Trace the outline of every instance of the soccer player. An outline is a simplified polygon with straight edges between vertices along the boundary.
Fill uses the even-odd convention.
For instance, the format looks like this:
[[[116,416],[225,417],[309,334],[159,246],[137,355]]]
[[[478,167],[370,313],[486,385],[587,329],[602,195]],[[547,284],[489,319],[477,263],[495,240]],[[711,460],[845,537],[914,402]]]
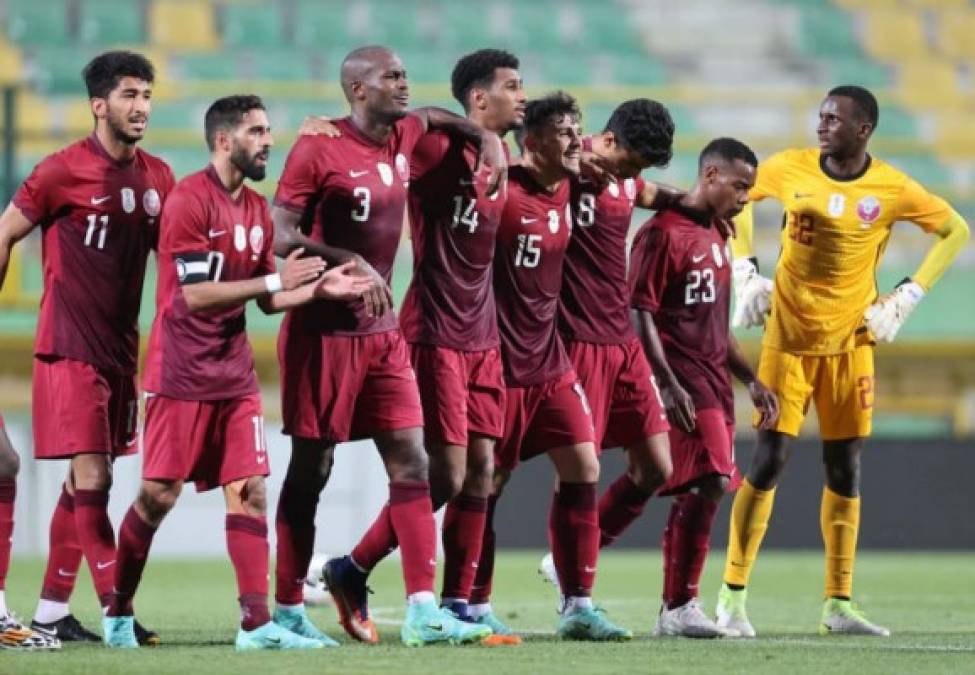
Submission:
[[[663,495],[675,495],[663,538],[664,579],[663,604],[653,632],[657,636],[718,637],[724,633],[703,611],[698,595],[699,582],[709,547],[711,527],[722,495],[736,487],[740,479],[734,461],[734,400],[728,371],[746,386],[760,416],[763,429],[777,417],[777,403],[773,394],[758,380],[729,331],[731,264],[728,220],[739,213],[748,201],[748,190],[754,185],[757,160],[750,148],[731,138],[719,138],[706,145],[700,156],[696,186],[672,208],[661,211],[640,229],[634,240],[631,262],[632,305],[641,340],[656,373],[672,424],[669,434],[674,473],[658,492]]]
[[[0,415],[0,649],[20,650],[27,651],[41,649],[58,649],[62,645],[57,637],[39,633],[23,625],[13,613],[7,608],[5,595],[6,579],[10,561],[14,520],[14,505],[16,493],[16,477],[19,470],[19,457],[14,449],[6,432],[3,417]]]
[[[357,297],[372,284],[364,278],[347,276],[351,264],[329,270],[317,280],[325,265],[319,257],[300,258],[296,249],[276,273],[273,254],[273,226],[265,199],[243,183],[264,178],[272,140],[267,115],[260,97],[239,94],[214,101],[205,114],[205,136],[211,155],[208,167],[181,180],[170,195],[161,227],[156,317],[151,335],[144,379],[147,400],[143,476],[140,492],[121,524],[112,600],[103,622],[105,642],[109,647],[138,647],[133,630],[132,604],[155,532],[178,498],[185,481],[194,480],[199,491],[222,487],[227,507],[226,530],[228,552],[237,576],[242,618],[236,649],[309,649],[338,644],[323,635],[310,635],[301,622],[271,620],[268,608],[268,546],[265,516],[265,476],[269,473],[260,397],[251,348],[246,338],[244,305],[253,298],[265,313],[282,311],[319,297],[341,299]]]
[[[99,640],[69,613],[68,602],[83,554],[88,564],[101,605],[106,605],[111,594],[115,546],[114,533],[107,511],[113,459],[136,452],[137,393],[134,379],[137,363],[139,310],[148,252],[155,247],[160,210],[175,180],[166,163],[138,148],[148,123],[154,74],[152,63],[139,54],[117,50],[96,56],[83,70],[95,126],[93,134],[41,160],[17,192],[0,220],[0,283],[5,275],[12,245],[38,226],[42,229],[44,281],[33,363],[33,423],[35,455],[38,459],[70,459],[68,475],[50,525],[51,546],[40,601],[31,627],[63,640]],[[158,636],[137,626],[140,642],[158,642]]]
[[[654,100],[636,99],[624,102],[613,111],[602,133],[582,139],[582,147],[610,174],[609,182],[601,185],[584,176],[573,177],[571,203],[575,227],[567,249],[559,307],[559,328],[571,361],[591,406],[597,448],[624,446],[628,461],[628,471],[616,480],[599,501],[600,547],[611,544],[642,512],[651,495],[669,477],[671,467],[667,434],[668,426],[664,409],[656,390],[652,374],[630,320],[627,280],[627,237],[634,207],[653,208],[671,197],[640,177],[642,169],[665,166],[671,158],[674,124],[666,108]],[[558,580],[551,555],[546,555],[538,569],[557,587]]]
[[[276,193],[273,212],[279,253],[284,254],[299,246],[333,264],[353,260],[357,269],[376,280],[377,288],[355,302],[317,302],[288,313],[279,338],[282,381],[284,432],[292,436],[292,454],[279,501],[276,520],[277,538],[276,602],[281,613],[302,611],[302,588],[314,541],[314,519],[319,496],[327,481],[336,443],[370,437],[375,440],[390,479],[390,499],[361,543],[399,541],[409,607],[400,638],[409,645],[479,640],[491,633],[485,627],[468,625],[441,611],[434,597],[436,541],[426,455],[423,445],[421,402],[406,343],[391,308],[389,280],[402,229],[413,148],[427,129],[451,130],[479,146],[479,159],[486,164],[488,193],[493,193],[507,166],[499,135],[463,118],[432,107],[408,112],[409,91],[404,66],[397,55],[384,47],[362,47],[351,52],[342,63],[341,82],[352,113],[335,123],[341,136],[302,136],[291,150]],[[328,562],[324,573],[346,632],[355,639],[375,643],[379,636],[368,614],[366,580],[368,570],[358,563],[357,546],[350,555]]]
[[[591,597],[598,557],[599,535],[596,492],[599,469],[589,405],[558,333],[557,313],[564,258],[572,227],[569,203],[570,177],[579,173],[581,149],[578,106],[573,98],[561,91],[527,103],[524,122],[525,148],[521,163],[509,171],[508,194],[500,219],[494,263],[494,282],[507,397],[503,435],[496,451],[496,466],[508,477],[520,461],[545,453],[554,464],[558,480],[549,516],[549,538],[560,583],[565,596],[557,632],[564,639],[599,640],[630,640],[632,633],[611,623],[604,614],[594,609]],[[493,502],[469,607],[470,616],[498,624],[489,602],[494,560]]]
[[[480,551],[492,481],[494,445],[503,430],[504,388],[492,278],[495,238],[505,193],[503,188],[490,194],[485,172],[477,172],[477,146],[457,135],[435,130],[422,136],[413,152],[408,205],[414,255],[414,275],[399,314],[403,332],[409,344],[424,413],[424,439],[430,463],[431,496],[435,511],[448,502],[443,529],[445,564],[441,604],[462,619],[467,618],[467,604]],[[452,91],[473,123],[501,137],[523,122],[525,99],[516,56],[501,50],[483,49],[460,58],[452,73]],[[394,531],[384,526],[355,549],[355,565],[369,571],[397,545]],[[518,636],[494,635],[490,641],[511,642]]]
[[[825,547],[825,599],[819,631],[824,634],[843,633],[888,636],[890,631],[869,621],[851,603],[854,561],[860,514],[860,453],[870,432],[874,397],[873,343],[891,341],[916,305],[940,277],[970,236],[967,224],[944,200],[931,194],[905,174],[866,152],[879,118],[876,98],[858,85],[832,88],[819,108],[819,148],[786,150],[762,162],[751,199],[777,198],[785,207],[785,225],[774,284],[760,275],[750,249],[752,221],[747,211],[739,229],[735,268],[737,293],[736,324],[760,325],[771,306],[759,364],[759,377],[778,395],[782,412],[774,428],[760,430],[751,467],[733,505],[726,565],[717,608],[718,623],[751,638],[755,633],[745,613],[746,586],[770,517],[777,482],[790,455],[790,439],[797,435],[811,399],[815,403],[819,419],[826,478],[819,515]],[[894,221],[910,220],[937,239],[917,271],[888,294],[878,297],[874,273],[887,244]]]

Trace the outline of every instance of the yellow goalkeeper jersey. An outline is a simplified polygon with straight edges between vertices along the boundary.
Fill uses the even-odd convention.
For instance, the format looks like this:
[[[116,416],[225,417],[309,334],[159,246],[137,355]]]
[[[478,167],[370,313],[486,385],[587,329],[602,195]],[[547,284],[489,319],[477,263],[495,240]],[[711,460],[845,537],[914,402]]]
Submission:
[[[875,273],[895,222],[908,219],[930,233],[945,223],[952,211],[943,199],[927,192],[919,183],[885,162],[872,157],[864,173],[845,181],[828,175],[817,148],[786,150],[759,164],[757,181],[750,194],[753,201],[773,197],[784,205],[784,224],[781,236],[782,249],[777,266],[771,312],[764,337],[766,346],[798,354],[835,354],[853,350],[866,308],[877,298]]]

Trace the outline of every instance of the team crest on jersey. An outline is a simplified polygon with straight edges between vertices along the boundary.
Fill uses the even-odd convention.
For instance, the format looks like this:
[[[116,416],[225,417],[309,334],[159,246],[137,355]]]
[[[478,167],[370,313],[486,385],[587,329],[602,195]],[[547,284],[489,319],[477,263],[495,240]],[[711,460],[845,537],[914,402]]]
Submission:
[[[840,193],[831,193],[827,203],[827,211],[829,216],[834,217],[839,217],[843,215],[845,208],[845,196]]]
[[[154,188],[150,188],[143,194],[143,207],[145,211],[150,217],[154,217],[158,216],[161,210],[161,202],[159,194]]]
[[[245,227],[241,224],[235,224],[234,229],[234,243],[235,249],[239,252],[243,252],[247,245],[247,235]]]
[[[263,244],[264,234],[262,224],[256,224],[250,229],[249,236],[249,242],[253,253],[255,257],[260,254]]]
[[[881,209],[879,199],[871,195],[860,199],[857,204],[857,215],[863,223],[872,223],[879,218]]]
[[[175,261],[175,265],[177,274],[177,278],[179,283],[183,283],[186,278],[187,272],[187,267],[185,261],[181,258],[177,258]]]
[[[723,261],[721,249],[717,243],[712,243],[712,252],[714,260],[718,268],[721,268],[723,265]]]
[[[406,158],[402,153],[398,153],[395,157],[395,166],[399,179],[405,182],[409,180],[410,176],[408,163]]]
[[[393,175],[391,167],[387,164],[383,162],[377,163],[378,172],[384,185],[391,186],[393,182]]]
[[[136,207],[136,201],[133,189],[126,187],[121,189],[122,207],[125,213],[132,213]]]
[[[628,178],[623,183],[624,187],[624,191],[628,199],[631,201],[635,200],[636,194],[636,184],[634,179]]]
[[[619,188],[617,182],[613,181],[610,181],[607,186],[608,191],[613,198],[617,198],[619,195]]]

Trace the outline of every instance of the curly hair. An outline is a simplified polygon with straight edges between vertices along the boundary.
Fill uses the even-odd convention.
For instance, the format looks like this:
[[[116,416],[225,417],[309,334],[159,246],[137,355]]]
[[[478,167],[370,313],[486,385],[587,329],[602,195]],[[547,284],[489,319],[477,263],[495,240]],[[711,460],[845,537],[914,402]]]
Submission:
[[[666,107],[657,101],[644,98],[627,100],[618,106],[611,115],[604,130],[611,132],[623,148],[637,153],[653,167],[666,167],[672,158],[672,148],[675,125]]]
[[[152,63],[143,55],[129,51],[119,50],[105,52],[92,59],[83,69],[82,75],[85,82],[89,98],[107,98],[112,90],[116,88],[122,77],[134,77],[149,83],[154,81],[155,72]]]
[[[879,119],[879,108],[878,103],[875,97],[870,91],[863,87],[855,85],[841,85],[830,90],[827,95],[831,97],[845,97],[851,99],[857,108],[862,118],[871,125],[872,129],[876,129]]]
[[[528,101],[525,108],[524,129],[529,133],[536,131],[545,124],[567,115],[572,117],[576,121],[581,121],[581,113],[575,98],[563,91],[559,90],[542,97]]]
[[[463,107],[465,111],[469,110],[468,96],[471,90],[476,87],[487,88],[494,79],[496,69],[503,68],[518,69],[520,64],[519,59],[507,51],[495,49],[482,49],[464,56],[458,60],[451,74],[451,90],[454,97]]]
[[[747,145],[736,139],[727,137],[721,137],[710,141],[701,152],[699,158],[699,171],[703,169],[708,159],[719,158],[727,162],[732,162],[740,160],[754,168],[758,167],[758,160],[755,154]]]

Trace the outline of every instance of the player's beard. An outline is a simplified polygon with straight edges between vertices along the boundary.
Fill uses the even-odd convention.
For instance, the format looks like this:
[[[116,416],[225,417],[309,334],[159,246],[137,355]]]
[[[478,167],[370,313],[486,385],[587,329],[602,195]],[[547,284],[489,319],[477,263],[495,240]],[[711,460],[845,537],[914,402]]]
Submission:
[[[125,145],[135,145],[142,139],[142,135],[136,136],[127,132],[125,126],[125,120],[119,115],[114,114],[110,109],[105,119],[106,119],[106,124],[109,131],[116,140]]]
[[[266,174],[266,164],[262,165],[257,164],[257,159],[259,155],[264,154],[267,150],[261,150],[250,157],[244,148],[240,146],[235,146],[230,157],[231,164],[241,171],[245,178],[255,181],[260,181],[264,179]]]

